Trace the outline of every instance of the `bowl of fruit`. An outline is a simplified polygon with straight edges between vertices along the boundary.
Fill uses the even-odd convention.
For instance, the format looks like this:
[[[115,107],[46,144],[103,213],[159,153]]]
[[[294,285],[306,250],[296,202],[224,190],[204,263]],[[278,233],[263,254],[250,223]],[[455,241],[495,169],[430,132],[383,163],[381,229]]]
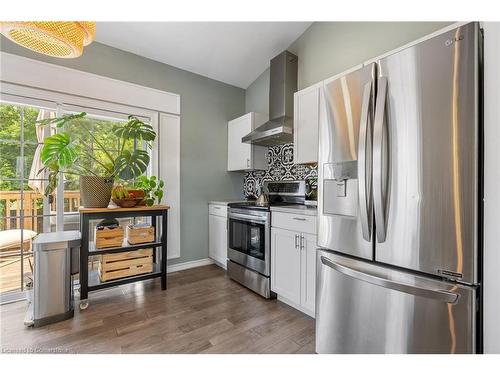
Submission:
[[[142,206],[140,205],[145,205],[145,200],[144,202],[145,196],[145,191],[141,189],[127,189],[129,194],[129,197],[133,197],[137,199],[137,205]]]
[[[143,201],[144,197],[144,192],[140,190],[129,190],[121,185],[118,185],[113,188],[112,193],[112,201],[120,207],[124,208],[128,208],[133,207]]]

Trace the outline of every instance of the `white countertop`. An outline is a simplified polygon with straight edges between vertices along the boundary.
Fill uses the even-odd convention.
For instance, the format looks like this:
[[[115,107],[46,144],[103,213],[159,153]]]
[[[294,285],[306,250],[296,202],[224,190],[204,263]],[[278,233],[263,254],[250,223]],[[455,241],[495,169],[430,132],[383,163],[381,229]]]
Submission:
[[[316,216],[317,214],[317,208],[312,206],[298,205],[290,205],[288,206],[271,206],[270,209],[273,212],[282,212],[295,214],[299,214],[312,216]]]

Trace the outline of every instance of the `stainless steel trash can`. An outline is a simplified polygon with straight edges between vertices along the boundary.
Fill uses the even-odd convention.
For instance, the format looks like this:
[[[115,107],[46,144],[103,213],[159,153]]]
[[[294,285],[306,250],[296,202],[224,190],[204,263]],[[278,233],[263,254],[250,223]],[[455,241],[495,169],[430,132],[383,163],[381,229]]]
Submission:
[[[38,327],[73,317],[74,312],[73,275],[79,272],[80,231],[65,231],[39,234],[33,241],[34,262],[33,289],[32,297],[25,320],[25,325]]]

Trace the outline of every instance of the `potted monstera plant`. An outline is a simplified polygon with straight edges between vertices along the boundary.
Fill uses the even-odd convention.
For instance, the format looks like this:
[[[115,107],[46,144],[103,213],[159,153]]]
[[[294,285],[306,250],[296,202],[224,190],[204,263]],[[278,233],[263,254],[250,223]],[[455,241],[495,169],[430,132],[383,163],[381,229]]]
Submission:
[[[156,134],[152,126],[130,115],[127,122],[113,126],[112,131],[118,140],[118,148],[115,152],[107,150],[102,143],[85,123],[80,124],[84,131],[75,136],[64,130],[64,125],[73,120],[84,118],[87,114],[84,112],[40,121],[39,125],[46,125],[53,124],[62,130],[51,136],[45,138],[41,155],[41,159],[44,166],[39,172],[48,171],[48,183],[44,193],[49,196],[57,186],[61,174],[78,175],[80,180],[80,193],[83,207],[107,207],[111,196],[114,180],[118,179],[126,181],[136,179],[146,171],[151,158],[145,149],[130,149],[130,143],[146,144],[148,148],[152,148],[152,142],[156,139]],[[98,156],[96,150],[100,151]]]

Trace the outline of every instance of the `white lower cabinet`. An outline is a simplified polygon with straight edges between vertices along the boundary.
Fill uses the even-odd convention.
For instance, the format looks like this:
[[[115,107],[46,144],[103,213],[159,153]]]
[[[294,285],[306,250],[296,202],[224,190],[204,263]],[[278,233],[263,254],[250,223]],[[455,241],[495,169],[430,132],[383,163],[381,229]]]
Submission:
[[[271,245],[272,252],[271,257],[271,263],[272,267],[271,274],[271,289],[280,296],[285,298],[296,304],[300,304],[300,286],[301,252],[297,246],[297,233],[292,231],[276,228],[271,228],[271,236],[272,240]]]
[[[303,308],[312,313],[310,315],[314,316],[315,312],[315,296],[316,274],[316,236],[309,234],[302,234],[301,266],[301,297],[300,304]]]
[[[271,232],[271,263],[272,267],[271,278],[271,289],[277,294],[279,299],[292,306],[313,317],[315,316],[315,292],[316,270],[316,235],[283,228],[272,227]]]
[[[225,268],[226,268],[227,254],[227,220],[226,211],[223,209],[219,209],[222,213],[217,215],[217,207],[224,207],[220,206],[210,205],[209,224],[209,257]],[[213,214],[214,210],[216,214]]]

